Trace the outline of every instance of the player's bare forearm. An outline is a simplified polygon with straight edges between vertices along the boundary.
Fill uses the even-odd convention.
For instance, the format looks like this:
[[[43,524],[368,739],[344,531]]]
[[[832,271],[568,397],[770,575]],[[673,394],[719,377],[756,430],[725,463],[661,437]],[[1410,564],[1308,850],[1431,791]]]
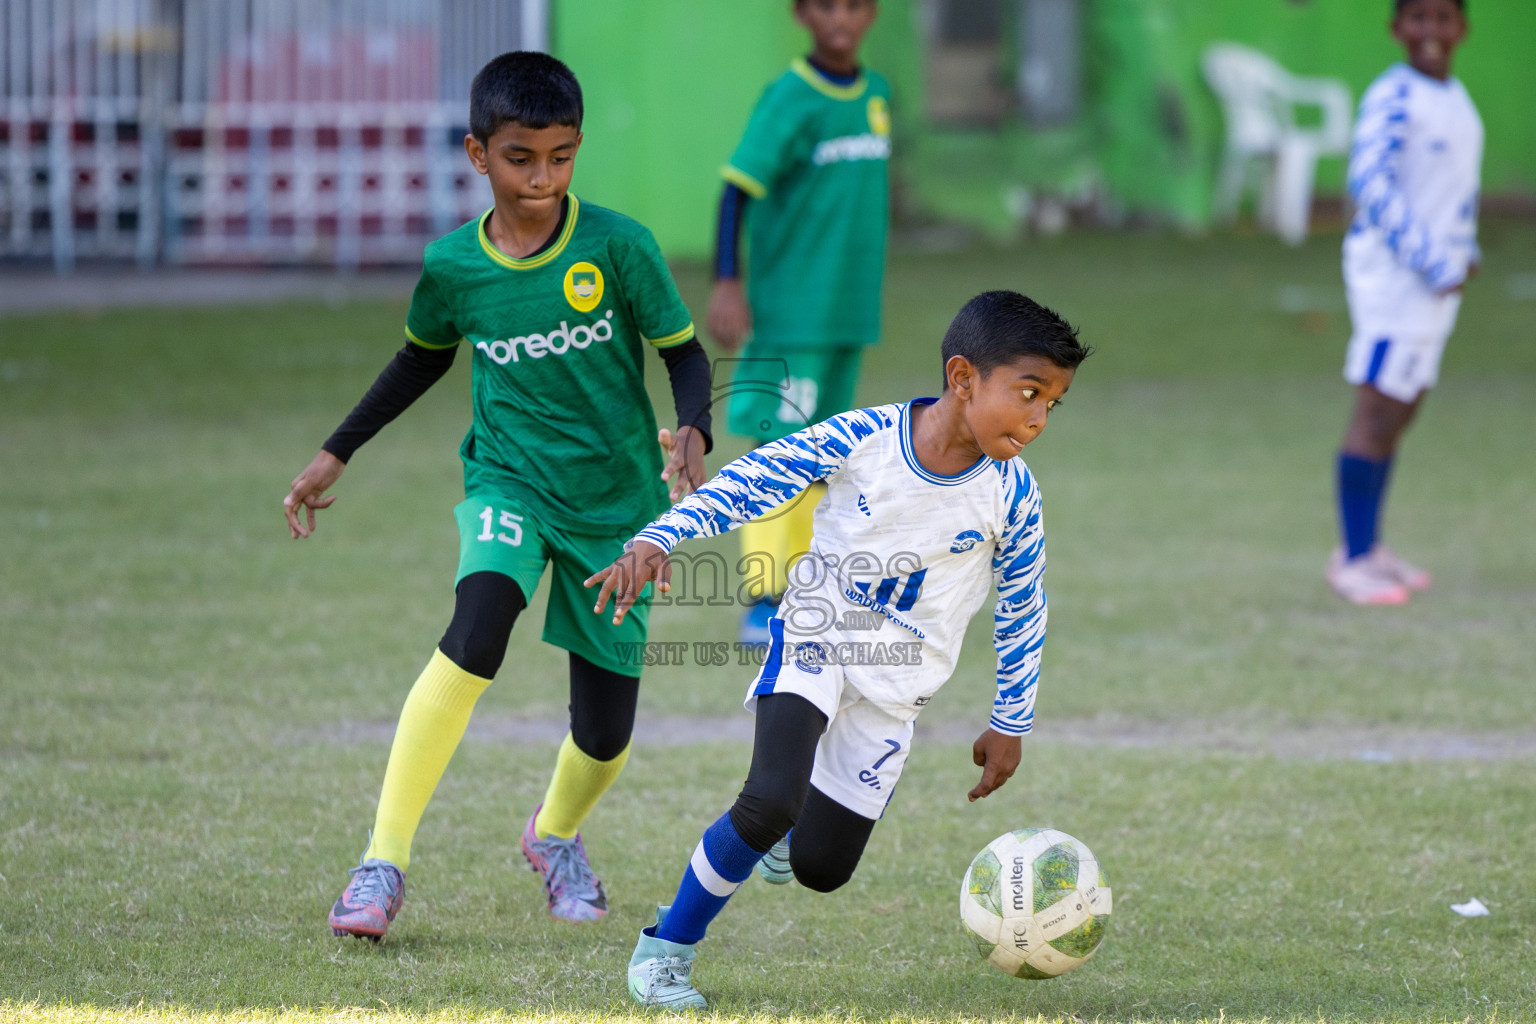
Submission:
[[[293,539],[308,537],[316,527],[315,512],[334,503],[336,495],[324,495],[337,481],[345,469],[345,463],[329,452],[322,449],[305,469],[292,481],[289,493],[283,501],[285,516]],[[301,509],[305,518],[300,518]]]
[[[988,728],[977,739],[973,745],[973,764],[983,768],[982,780],[968,792],[968,800],[972,802],[987,796],[1002,786],[1016,771],[1022,756],[1021,737],[1005,735]]]
[[[727,352],[735,352],[752,328],[751,312],[741,280],[734,278],[721,278],[716,281],[712,289],[706,322],[712,338]]]
[[[704,461],[705,437],[701,430],[691,426],[681,426],[675,435],[664,428],[659,431],[658,440],[667,458],[667,462],[661,476],[662,481],[674,481],[669,492],[670,499],[674,502],[697,490],[705,481]]]
[[[671,568],[667,553],[656,545],[646,541],[631,541],[626,547],[626,551],[608,567],[594,574],[583,582],[586,588],[601,584],[594,608],[594,614],[601,614],[611,596],[614,601],[613,625],[619,625],[638,599],[647,583],[655,581],[658,589],[664,593],[670,589]]]

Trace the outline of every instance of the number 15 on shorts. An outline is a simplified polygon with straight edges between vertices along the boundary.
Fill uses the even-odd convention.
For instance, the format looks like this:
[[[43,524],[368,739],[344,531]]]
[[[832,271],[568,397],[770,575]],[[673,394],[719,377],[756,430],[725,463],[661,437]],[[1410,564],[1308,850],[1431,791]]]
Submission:
[[[487,505],[479,515],[483,527],[476,540],[486,542],[494,541],[514,546],[520,546],[523,533],[522,523],[523,517],[509,511],[499,511],[499,517],[493,506]]]

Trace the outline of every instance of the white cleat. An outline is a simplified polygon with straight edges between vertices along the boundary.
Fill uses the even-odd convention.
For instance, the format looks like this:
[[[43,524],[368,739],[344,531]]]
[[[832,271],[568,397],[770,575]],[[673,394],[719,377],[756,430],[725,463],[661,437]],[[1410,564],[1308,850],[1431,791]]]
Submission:
[[[1325,575],[1329,584],[1338,595],[1356,605],[1401,605],[1408,602],[1410,595],[1408,587],[1386,573],[1378,563],[1374,551],[1353,559],[1344,559],[1342,550],[1335,550],[1329,562]]]

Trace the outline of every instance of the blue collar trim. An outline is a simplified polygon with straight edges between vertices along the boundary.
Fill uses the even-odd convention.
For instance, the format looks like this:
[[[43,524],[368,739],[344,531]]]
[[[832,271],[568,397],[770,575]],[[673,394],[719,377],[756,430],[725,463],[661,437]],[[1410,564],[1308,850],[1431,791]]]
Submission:
[[[854,85],[862,74],[862,70],[856,70],[851,74],[846,75],[836,73],[824,68],[815,61],[813,57],[807,55],[806,60],[807,65],[828,82],[841,87],[848,87]]]
[[[913,399],[902,406],[899,430],[903,458],[911,470],[921,479],[940,486],[956,486],[980,475],[994,461],[984,455],[970,467],[957,474],[947,476],[934,473],[923,467],[916,457],[912,442],[911,408],[915,405],[932,405],[938,400],[932,397]]]

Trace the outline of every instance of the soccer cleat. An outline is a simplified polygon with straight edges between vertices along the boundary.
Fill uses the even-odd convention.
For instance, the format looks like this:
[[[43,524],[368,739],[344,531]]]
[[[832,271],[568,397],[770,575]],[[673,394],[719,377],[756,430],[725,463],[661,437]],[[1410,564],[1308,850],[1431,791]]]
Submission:
[[[793,880],[793,872],[791,868],[789,853],[789,837],[785,836],[757,863],[757,871],[766,882],[776,885],[786,884]]]
[[[1409,589],[1384,573],[1370,553],[1353,559],[1344,559],[1342,551],[1336,550],[1330,560],[1325,574],[1328,582],[1337,594],[1355,605],[1402,605],[1409,600]]]
[[[707,1001],[690,981],[697,945],[672,943],[656,937],[654,933],[665,917],[668,907],[660,906],[657,910],[656,925],[643,928],[628,967],[628,987],[631,994],[642,1006],[675,1009],[706,1009]]]
[[[1384,545],[1377,545],[1368,555],[1382,574],[1406,587],[1411,591],[1424,591],[1430,586],[1432,579],[1428,572],[1402,559]]]
[[[394,863],[370,857],[350,870],[351,880],[329,912],[329,922],[335,936],[350,935],[380,941],[403,903],[404,875]]]
[[[536,837],[535,824],[539,812],[537,808],[528,821],[521,838],[522,851],[531,868],[542,875],[551,913],[556,918],[575,922],[596,921],[608,914],[606,895],[602,885],[591,868],[579,833],[568,839],[553,836],[543,839]]]
[[[772,642],[769,624],[778,611],[779,600],[764,597],[749,605],[744,611],[740,626],[739,637],[740,643],[767,645]]]

